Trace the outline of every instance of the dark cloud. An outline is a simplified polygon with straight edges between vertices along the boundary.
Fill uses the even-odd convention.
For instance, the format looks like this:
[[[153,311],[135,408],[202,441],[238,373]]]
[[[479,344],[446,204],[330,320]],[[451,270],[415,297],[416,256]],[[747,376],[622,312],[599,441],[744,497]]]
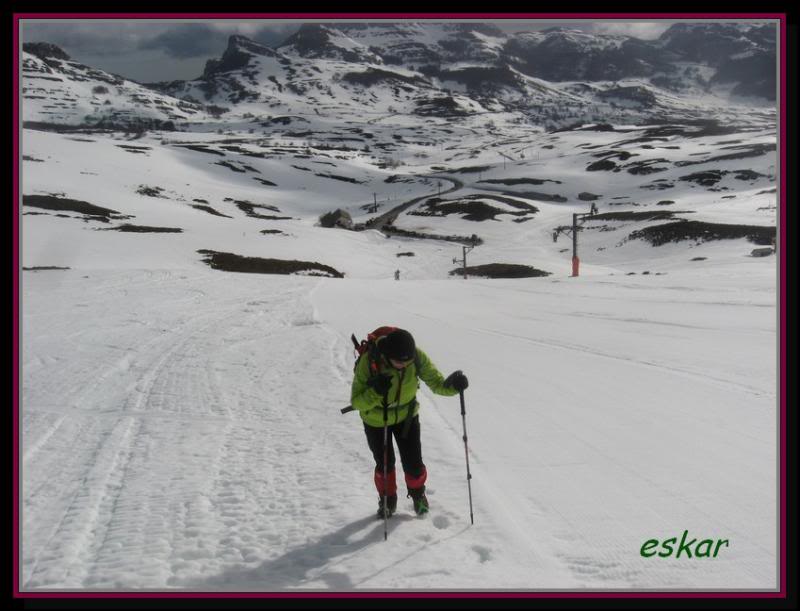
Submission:
[[[222,55],[230,35],[239,34],[269,46],[277,46],[298,29],[300,23],[282,23],[266,25],[257,22],[249,23],[238,23],[188,22],[184,23],[84,21],[71,21],[47,22],[28,21],[23,23],[22,32],[23,42],[50,42],[78,55],[121,55],[139,51],[160,51],[169,57],[184,59]]]
[[[142,82],[152,82],[160,80],[190,79],[199,77],[207,60],[219,58],[225,51],[229,37],[234,34],[242,35],[268,46],[277,46],[300,27],[300,23],[232,22],[172,22],[111,20],[81,21],[76,19],[55,21],[23,20],[21,31],[22,42],[47,42],[59,46],[76,61]]]
[[[160,50],[170,56],[183,59],[221,55],[225,50],[229,36],[233,34],[240,34],[267,46],[274,47],[281,43],[298,28],[300,24],[287,24],[254,28],[252,25],[228,26],[202,23],[198,24],[182,24],[176,25],[148,39],[142,40],[138,48],[145,50]]]
[[[141,40],[138,47],[143,50],[161,50],[170,56],[183,59],[209,55],[219,53],[225,48],[228,35],[221,31],[206,24],[179,24],[150,38]]]
[[[47,42],[58,45],[71,55],[92,54],[121,55],[128,54],[136,50],[142,35],[142,29],[123,25],[115,24],[80,22],[76,23],[68,22],[54,22],[48,23],[24,22],[21,32],[22,42]]]
[[[276,47],[283,43],[290,36],[298,30],[301,24],[295,23],[278,26],[273,26],[268,28],[264,28],[257,32],[252,38],[256,41],[267,46]]]

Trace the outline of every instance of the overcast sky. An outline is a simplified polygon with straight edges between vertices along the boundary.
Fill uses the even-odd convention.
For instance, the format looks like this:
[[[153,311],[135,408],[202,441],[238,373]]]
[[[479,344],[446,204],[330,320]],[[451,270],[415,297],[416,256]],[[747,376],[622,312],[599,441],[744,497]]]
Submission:
[[[70,20],[54,21],[28,19],[22,21],[21,42],[49,42],[59,46],[76,61],[141,82],[150,82],[192,79],[201,76],[207,59],[220,57],[226,48],[230,34],[240,34],[269,46],[275,46],[281,43],[302,24],[312,20],[280,21],[276,20],[207,22],[171,21],[98,20],[84,21]],[[648,39],[656,38],[669,26],[669,22],[656,23],[579,21],[560,22],[540,20],[514,20],[488,21],[509,32],[528,31],[561,25],[604,33],[625,34]],[[348,22],[359,21],[351,18]]]

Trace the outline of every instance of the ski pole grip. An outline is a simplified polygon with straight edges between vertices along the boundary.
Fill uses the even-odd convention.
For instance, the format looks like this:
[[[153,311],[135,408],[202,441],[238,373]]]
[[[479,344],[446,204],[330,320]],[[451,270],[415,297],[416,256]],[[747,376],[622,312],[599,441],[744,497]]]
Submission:
[[[351,404],[340,410],[342,414],[343,414],[347,413],[351,411],[355,411],[355,409]]]

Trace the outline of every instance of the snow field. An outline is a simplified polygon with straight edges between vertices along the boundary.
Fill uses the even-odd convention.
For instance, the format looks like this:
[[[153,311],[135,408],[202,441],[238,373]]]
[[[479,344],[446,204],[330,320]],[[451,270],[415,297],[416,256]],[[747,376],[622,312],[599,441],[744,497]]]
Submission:
[[[570,204],[533,202],[541,211],[521,225],[500,214],[498,222],[400,215],[397,226],[439,233],[480,234],[486,243],[469,253],[469,264],[526,263],[552,273],[551,277],[510,281],[448,278],[460,244],[386,237],[375,231],[351,232],[314,227],[317,215],[342,206],[363,222],[361,207],[389,174],[353,160],[321,172],[371,177],[367,186],[315,178],[283,161],[246,159],[281,187],[263,187],[245,175],[212,165],[217,157],[143,139],[150,157],[124,152],[110,135],[92,143],[25,129],[24,152],[40,160],[23,166],[23,194],[60,194],[135,215],[130,223],[183,228],[182,234],[120,234],[95,221],[38,214],[22,218],[22,260],[24,266],[67,265],[68,271],[22,271],[21,431],[22,589],[239,591],[393,589],[601,589],[774,588],[777,578],[777,258],[749,258],[753,245],[744,239],[653,247],[641,241],[617,242],[644,223],[627,223],[611,234],[587,227],[580,235],[581,278],[569,278],[571,240],[552,242],[551,231],[589,207],[573,201],[580,190],[636,199],[638,180],[625,173],[586,175],[582,143],[609,144],[621,134],[552,134],[555,147],[538,161],[500,170],[496,149],[471,153],[491,138],[439,152],[473,165],[495,164],[487,174],[454,174],[452,197],[478,192],[481,178],[569,178],[569,186],[547,183],[529,190],[569,195]],[[349,401],[352,366],[350,332],[360,336],[385,323],[408,328],[444,374],[462,368],[471,380],[466,399],[475,524],[470,526],[459,401],[421,389],[423,452],[430,476],[431,515],[417,520],[403,498],[385,543],[372,482],[372,462],[357,415],[338,413]],[[675,206],[712,222],[774,223],[776,194],[732,181],[737,199],[679,184],[670,192],[647,191],[640,201],[688,197]],[[346,273],[342,280],[213,272],[201,261],[198,248],[251,256],[320,261]],[[642,558],[638,550],[647,539],[679,536],[686,529],[695,537],[731,539],[731,546],[714,559]],[[391,205],[436,192],[436,177],[417,176],[415,182],[393,185]],[[225,197],[278,206],[292,221],[257,220],[247,216]],[[747,164],[766,174],[773,156],[723,165],[733,171]],[[168,199],[135,194],[140,184],[162,187]],[[190,208],[201,197],[230,220]],[[285,235],[261,235],[261,229],[280,229]],[[663,174],[675,180],[686,168]]]

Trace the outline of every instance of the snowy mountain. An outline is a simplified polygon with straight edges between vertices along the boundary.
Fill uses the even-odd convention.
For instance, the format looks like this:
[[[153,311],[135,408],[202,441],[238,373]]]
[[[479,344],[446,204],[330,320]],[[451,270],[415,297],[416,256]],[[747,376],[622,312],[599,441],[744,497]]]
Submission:
[[[175,123],[193,120],[207,120],[209,116],[201,105],[163,95],[144,86],[74,61],[59,47],[45,43],[27,43],[23,45],[22,62],[22,121],[43,124],[72,125],[92,125],[102,128],[138,126],[147,128],[174,129]]]
[[[53,45],[23,47],[21,169],[20,587],[26,591],[250,591],[601,590],[774,589],[777,582],[777,273],[778,163],[775,107],[756,96],[770,79],[728,81],[737,62],[753,66],[769,54],[769,32],[757,27],[673,28],[654,42],[557,30],[509,36],[491,27],[460,24],[317,24],[304,27],[275,49],[237,35],[194,81],[143,85],[79,64]],[[461,368],[469,378],[464,422],[457,399],[435,395],[422,383],[418,394],[431,514],[419,520],[410,512],[399,472],[400,508],[384,541],[373,481],[373,463],[358,415],[345,413],[353,370],[351,332],[361,337],[384,323],[408,328],[444,375]],[[641,549],[650,539],[682,538],[727,542],[717,557],[647,557]],[[470,526],[462,426],[467,421],[476,524]],[[728,45],[722,56],[699,39],[713,34]],[[580,276],[572,277],[573,243],[580,260]]]
[[[156,119],[186,125],[206,120],[208,112],[231,121],[268,110],[285,113],[314,111],[360,115],[389,107],[396,113],[445,116],[494,112],[522,112],[532,123],[561,126],[578,121],[649,123],[656,120],[706,117],[711,106],[726,107],[739,98],[764,107],[775,100],[775,30],[773,25],[719,24],[675,24],[654,42],[625,36],[589,34],[563,28],[509,35],[488,24],[358,23],[354,24],[306,24],[275,50],[238,35],[232,36],[222,58],[209,61],[203,75],[193,81],[149,84],[158,94],[114,76],[71,62],[63,51],[51,45],[25,44],[24,65],[29,84],[26,88],[26,120],[91,124]],[[119,87],[120,102],[106,94],[110,86]]]

